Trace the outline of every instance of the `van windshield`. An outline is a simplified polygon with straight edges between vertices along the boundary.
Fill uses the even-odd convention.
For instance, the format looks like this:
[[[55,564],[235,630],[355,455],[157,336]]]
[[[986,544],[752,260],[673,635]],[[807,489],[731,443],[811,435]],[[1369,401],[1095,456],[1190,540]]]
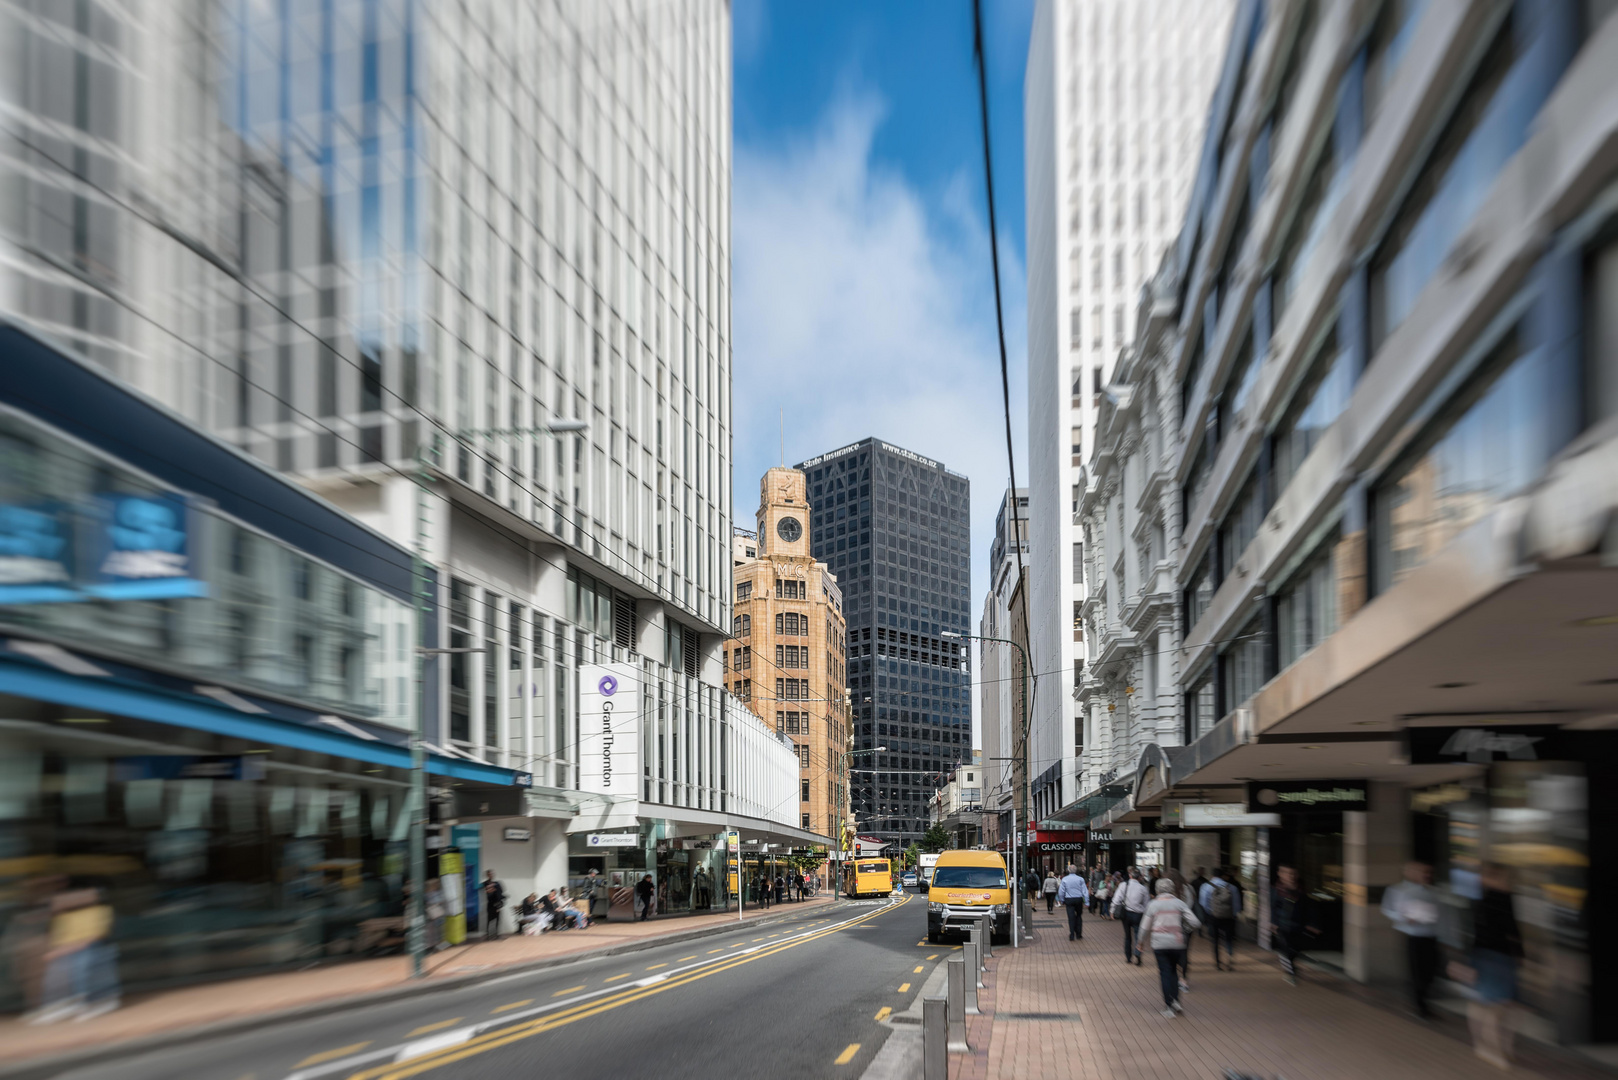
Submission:
[[[935,869],[932,882],[934,887],[945,888],[1005,888],[1007,884],[1004,868],[964,866],[944,866]]]

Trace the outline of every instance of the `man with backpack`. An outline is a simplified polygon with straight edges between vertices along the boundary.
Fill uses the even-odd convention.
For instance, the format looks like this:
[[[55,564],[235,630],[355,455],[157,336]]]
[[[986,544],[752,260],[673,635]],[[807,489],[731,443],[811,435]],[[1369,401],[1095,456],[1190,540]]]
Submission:
[[[1141,965],[1141,943],[1138,939],[1138,930],[1151,898],[1137,868],[1131,868],[1128,879],[1119,886],[1113,898],[1114,916],[1124,924],[1124,949],[1127,962]]]
[[[1227,868],[1216,868],[1210,880],[1203,885],[1198,896],[1199,906],[1208,914],[1216,969],[1224,970],[1226,965],[1220,959],[1220,942],[1222,937],[1226,943],[1229,970],[1234,970],[1234,948],[1236,921],[1241,912],[1242,897]]]

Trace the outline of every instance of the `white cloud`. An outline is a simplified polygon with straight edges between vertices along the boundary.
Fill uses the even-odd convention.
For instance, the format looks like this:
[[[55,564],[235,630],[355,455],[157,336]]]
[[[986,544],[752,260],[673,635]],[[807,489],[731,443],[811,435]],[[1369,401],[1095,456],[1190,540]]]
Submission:
[[[740,526],[752,521],[759,475],[782,458],[779,418],[784,412],[786,464],[874,435],[938,460],[972,480],[973,586],[968,624],[974,626],[983,591],[994,516],[1007,482],[1005,434],[989,252],[978,161],[969,161],[930,198],[902,174],[872,161],[872,140],[883,118],[882,104],[870,95],[848,94],[835,102],[809,137],[770,147],[737,145],[733,194],[734,275],[735,515]],[[1001,257],[1019,479],[1027,483],[1024,281],[1012,247],[1002,235]]]

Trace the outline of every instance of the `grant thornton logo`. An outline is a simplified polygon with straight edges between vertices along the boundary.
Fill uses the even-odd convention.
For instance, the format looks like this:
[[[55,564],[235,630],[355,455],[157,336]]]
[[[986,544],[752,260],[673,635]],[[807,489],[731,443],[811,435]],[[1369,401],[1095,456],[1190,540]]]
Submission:
[[[598,684],[598,688],[601,694],[605,696],[612,696],[616,691],[618,687],[618,682],[614,676],[607,675],[602,677]]]

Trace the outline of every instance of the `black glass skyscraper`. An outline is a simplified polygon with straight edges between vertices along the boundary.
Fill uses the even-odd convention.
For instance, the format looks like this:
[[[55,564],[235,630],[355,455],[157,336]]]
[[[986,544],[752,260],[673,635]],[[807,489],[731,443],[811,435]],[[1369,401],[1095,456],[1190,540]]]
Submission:
[[[850,791],[859,831],[904,844],[921,837],[928,825],[928,800],[956,761],[970,760],[972,745],[971,701],[964,639],[943,637],[944,632],[966,633],[970,626],[970,549],[969,480],[931,459],[873,438],[804,461],[812,516],[813,555],[835,572],[844,594],[848,649],[848,684],[853,700],[854,749],[887,748],[884,753],[851,758]]]

